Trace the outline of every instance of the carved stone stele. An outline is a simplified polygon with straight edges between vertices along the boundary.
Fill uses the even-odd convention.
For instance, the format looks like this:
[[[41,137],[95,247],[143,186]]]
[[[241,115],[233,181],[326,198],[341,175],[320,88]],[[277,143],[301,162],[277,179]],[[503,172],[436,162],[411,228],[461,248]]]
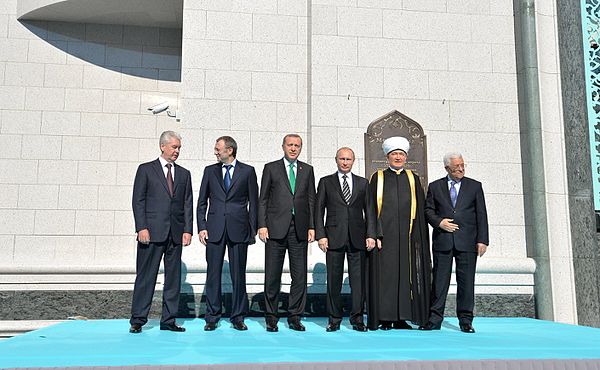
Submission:
[[[423,187],[426,188],[428,184],[427,177],[427,154],[426,137],[421,126],[415,121],[409,117],[397,111],[393,111],[373,121],[368,127],[367,131],[364,135],[365,143],[365,175],[369,180],[373,173],[379,169],[384,169],[388,167],[386,157],[382,149],[383,140],[393,136],[402,136],[408,139],[410,145],[410,149],[407,160],[406,168],[412,170],[419,175]]]

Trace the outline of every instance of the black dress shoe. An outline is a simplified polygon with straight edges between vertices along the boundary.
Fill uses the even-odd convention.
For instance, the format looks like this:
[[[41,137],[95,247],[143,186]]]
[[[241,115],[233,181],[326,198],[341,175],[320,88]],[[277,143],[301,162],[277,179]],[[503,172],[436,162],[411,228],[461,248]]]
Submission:
[[[431,322],[429,322],[424,325],[419,326],[418,329],[418,330],[427,331],[436,330],[440,330],[441,326],[442,325],[437,325]]]
[[[278,332],[278,328],[277,323],[271,322],[267,322],[266,325],[266,331],[269,332]]]
[[[369,331],[368,330],[364,323],[360,322],[358,323],[356,323],[352,324],[352,329],[356,331],[363,332]]]
[[[300,331],[305,331],[305,328],[303,324],[298,320],[296,320],[288,322],[289,327],[291,330]]]
[[[244,322],[242,321],[237,321],[233,323],[233,328],[237,330],[242,331],[248,330],[248,328]]]
[[[204,327],[204,331],[214,331],[217,327],[217,323],[215,322],[207,322]]]
[[[326,328],[326,332],[334,332],[339,330],[340,328],[340,324],[330,323],[329,322]]]
[[[392,323],[390,322],[381,322],[381,326],[380,324],[379,329],[384,330],[391,330],[392,328]]]
[[[397,321],[392,324],[393,329],[410,330],[412,330],[412,326],[408,325],[405,320],[399,320],[401,321]]]
[[[461,331],[467,333],[475,333],[475,331],[472,325],[473,324],[468,323],[462,324],[463,323],[459,324],[460,328]]]
[[[177,325],[173,323],[174,324],[160,324],[160,330],[165,330],[177,332],[185,332],[186,329],[184,327],[178,326]]]
[[[142,331],[142,326],[139,324],[132,324],[130,327],[129,332],[132,333],[141,333]]]

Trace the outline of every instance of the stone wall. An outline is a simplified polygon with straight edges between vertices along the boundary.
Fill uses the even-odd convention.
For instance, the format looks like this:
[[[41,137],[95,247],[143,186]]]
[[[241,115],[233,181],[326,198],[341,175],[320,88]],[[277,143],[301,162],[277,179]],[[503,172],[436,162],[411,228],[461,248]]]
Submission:
[[[301,159],[314,164],[317,178],[335,171],[334,154],[337,147],[349,145],[357,152],[356,173],[364,173],[363,134],[370,122],[395,109],[421,123],[428,138],[429,180],[443,176],[442,155],[455,149],[464,152],[468,174],[484,183],[491,227],[489,252],[479,263],[477,294],[497,296],[519,295],[532,303],[534,262],[527,258],[517,85],[513,7],[511,0],[406,0],[402,1],[342,0],[185,0],[183,12],[183,30],[145,27],[35,21],[22,22],[16,19],[17,0],[0,3],[0,141],[5,149],[0,156],[9,170],[0,173],[0,291],[36,293],[62,291],[127,291],[132,289],[135,251],[134,230],[130,204],[131,188],[137,164],[158,157],[158,134],[168,128],[182,133],[183,147],[179,163],[191,170],[195,195],[199,189],[203,166],[214,162],[213,147],[215,138],[228,133],[239,142],[238,160],[254,165],[260,178],[264,163],[281,157],[281,139],[288,132],[298,132],[305,140]],[[183,260],[190,274],[189,292],[202,294],[205,252],[195,236],[193,244],[184,250]],[[249,249],[250,292],[261,293],[264,246],[259,242]],[[323,293],[322,274],[316,268],[326,260],[316,244],[309,247],[309,272],[317,294]],[[166,100],[179,119],[149,113],[146,108]]]

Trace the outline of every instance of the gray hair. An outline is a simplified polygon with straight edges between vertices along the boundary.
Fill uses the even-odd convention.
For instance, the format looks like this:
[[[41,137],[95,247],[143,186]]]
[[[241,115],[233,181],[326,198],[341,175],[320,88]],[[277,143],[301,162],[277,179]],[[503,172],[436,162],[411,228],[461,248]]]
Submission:
[[[180,135],[177,133],[173,131],[165,131],[160,135],[159,144],[160,145],[164,145],[166,144],[174,138],[180,141],[182,140]]]
[[[463,158],[461,153],[459,152],[448,152],[450,153],[446,153],[443,158],[443,162],[445,167],[449,166],[452,159]]]

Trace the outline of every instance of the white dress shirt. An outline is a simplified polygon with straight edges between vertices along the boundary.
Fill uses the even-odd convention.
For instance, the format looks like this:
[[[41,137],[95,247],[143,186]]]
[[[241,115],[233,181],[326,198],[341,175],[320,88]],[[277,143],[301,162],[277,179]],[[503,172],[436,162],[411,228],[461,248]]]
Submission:
[[[166,160],[161,156],[159,158],[165,178],[166,178],[168,173],[168,168],[165,166],[169,163],[173,164],[172,165],[171,168],[171,172],[173,180],[175,180],[175,167],[174,163],[170,162],[169,162]]]
[[[233,174],[235,169],[235,167],[237,164],[237,159],[234,159],[232,163],[229,164],[232,166],[229,170],[230,176],[232,178],[233,178]],[[222,176],[223,180],[225,178],[226,170],[226,165],[224,164],[222,164]]]

